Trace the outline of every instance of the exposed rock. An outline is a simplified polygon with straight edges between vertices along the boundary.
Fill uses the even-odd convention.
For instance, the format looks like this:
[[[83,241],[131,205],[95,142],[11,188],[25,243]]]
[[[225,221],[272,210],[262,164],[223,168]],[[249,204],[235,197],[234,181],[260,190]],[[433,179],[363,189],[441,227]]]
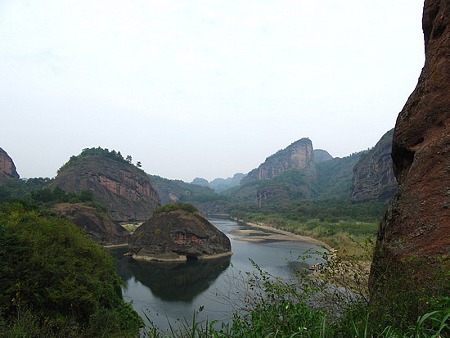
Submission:
[[[20,177],[16,170],[16,168],[13,161],[9,155],[1,148],[0,149],[0,184],[4,183],[12,179],[19,179]]]
[[[150,219],[142,224],[135,232],[131,241],[131,249],[134,259],[138,260],[175,262],[176,261],[185,261],[188,259],[208,259],[224,257],[231,255],[231,244],[229,238],[197,212],[193,213],[182,210],[158,213]]]
[[[306,199],[314,196],[317,183],[317,174],[313,151],[312,142],[307,138],[303,138],[293,143],[286,148],[277,152],[269,157],[256,169],[250,171],[246,177],[242,178],[240,186],[224,192],[227,195],[242,201],[252,201],[261,208],[267,205],[282,205],[289,204],[292,199]]]
[[[352,183],[350,194],[350,200],[353,202],[359,202],[373,200],[388,201],[394,196],[397,190],[397,184],[394,173],[391,155],[393,131],[393,129],[386,133],[372,149],[362,156],[354,168]]]
[[[450,255],[450,59],[450,0],[425,0],[422,25],[425,39],[425,64],[416,87],[398,116],[394,132],[392,152],[395,173],[399,186],[399,190],[381,224],[379,230],[370,279],[370,288],[375,302],[381,298],[387,285],[391,285],[394,280],[407,272],[406,282],[400,286],[428,292],[443,286],[449,291],[450,285],[448,259],[446,268],[443,258]]]
[[[99,148],[93,148],[91,149],[86,149],[77,157],[72,157],[71,160],[60,169],[58,174],[51,186],[53,188],[59,187],[65,191],[79,194],[84,190],[92,191],[94,199],[99,202],[107,208],[111,217],[116,221],[142,221],[150,218],[154,209],[160,206],[160,202],[159,197],[151,182],[149,177],[145,172],[124,160],[115,153]]]
[[[129,236],[129,233],[121,226],[111,219],[106,212],[101,212],[94,208],[80,203],[74,204],[64,203],[55,205],[52,208],[56,213],[67,218],[72,222],[81,228],[96,242],[103,245],[113,245],[126,244]]]
[[[269,157],[257,168],[248,173],[246,177],[242,179],[241,184],[244,184],[251,181],[258,180],[272,179],[280,175],[289,170],[301,170],[313,177],[316,177],[316,170],[312,142],[307,138],[303,138],[293,143],[286,148]]]
[[[319,149],[315,149],[313,150],[315,162],[318,163],[324,162],[327,161],[331,160],[334,158],[325,150]]]

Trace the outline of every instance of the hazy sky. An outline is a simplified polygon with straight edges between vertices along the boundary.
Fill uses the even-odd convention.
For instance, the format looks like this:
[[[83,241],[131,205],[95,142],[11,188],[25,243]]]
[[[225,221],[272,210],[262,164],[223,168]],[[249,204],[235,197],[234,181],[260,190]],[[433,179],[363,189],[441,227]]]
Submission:
[[[198,176],[211,179],[250,171],[276,151],[303,137],[310,137],[315,148],[322,148],[339,157],[373,146],[385,132],[394,126],[397,115],[415,86],[424,61],[423,38],[421,28],[422,0],[141,0],[75,0],[0,0],[0,100],[1,122],[0,145],[13,159],[21,177],[54,177],[58,168],[84,148],[99,146],[132,155],[134,163],[139,160],[147,173],[189,181]]]

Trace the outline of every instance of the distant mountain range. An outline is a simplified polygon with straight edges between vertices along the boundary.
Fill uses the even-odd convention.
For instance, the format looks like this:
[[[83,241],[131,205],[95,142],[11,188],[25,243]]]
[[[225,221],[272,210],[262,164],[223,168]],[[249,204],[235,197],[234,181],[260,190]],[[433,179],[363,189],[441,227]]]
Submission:
[[[396,193],[396,183],[393,173],[390,154],[393,130],[384,135],[373,149],[356,153],[343,158],[333,158],[326,150],[314,149],[310,139],[303,138],[269,156],[258,167],[252,170],[248,174],[238,173],[228,178],[217,178],[209,182],[205,179],[197,178],[190,183],[147,174],[122,156],[119,152],[98,148],[84,149],[80,155],[71,157],[67,163],[61,167],[56,178],[35,182],[52,189],[59,188],[69,193],[79,194],[83,191],[90,191],[96,201],[105,206],[113,220],[122,221],[147,220],[157,206],[174,201],[190,202],[206,213],[227,213],[229,208],[240,203],[252,204],[260,208],[272,205],[289,205],[296,201],[307,200],[333,199],[355,203],[363,201],[387,201]],[[14,163],[4,150],[0,149],[0,188],[19,178]]]

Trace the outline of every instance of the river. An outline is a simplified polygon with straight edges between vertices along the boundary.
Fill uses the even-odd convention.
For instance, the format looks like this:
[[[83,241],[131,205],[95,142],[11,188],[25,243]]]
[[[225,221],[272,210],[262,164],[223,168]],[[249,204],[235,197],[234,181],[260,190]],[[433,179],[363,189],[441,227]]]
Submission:
[[[309,266],[322,261],[321,254],[325,250],[317,246],[304,242],[284,240],[269,240],[254,242],[243,240],[245,231],[235,231],[250,229],[247,225],[227,219],[211,218],[210,222],[227,235],[231,241],[233,255],[229,258],[212,261],[191,261],[181,264],[170,264],[139,262],[123,255],[124,250],[116,250],[112,252],[117,258],[118,273],[127,285],[123,290],[124,299],[132,302],[134,308],[148,324],[150,319],[157,327],[163,330],[167,329],[170,325],[175,328],[191,322],[194,314],[197,321],[214,320],[221,322],[231,322],[233,313],[242,302],[247,288],[247,272],[251,273],[256,271],[251,259],[263,270],[274,276],[285,278],[294,277],[296,268]],[[307,255],[301,259],[298,258]]]

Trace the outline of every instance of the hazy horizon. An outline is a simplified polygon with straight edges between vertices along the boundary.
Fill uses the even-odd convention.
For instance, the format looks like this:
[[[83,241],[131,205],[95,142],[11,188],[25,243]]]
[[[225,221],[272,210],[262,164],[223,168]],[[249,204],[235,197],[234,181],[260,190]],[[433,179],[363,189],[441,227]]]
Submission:
[[[334,157],[343,157],[374,146],[384,133],[394,127],[397,116],[416,84],[424,61],[423,36],[421,28],[423,0],[312,1],[294,0],[278,1],[250,0],[245,2],[209,0],[150,2],[142,0],[80,1],[66,0],[33,2],[8,0],[0,2],[0,97],[3,124],[0,145],[12,158],[21,177],[54,177],[61,166],[84,148],[101,147],[116,150],[142,163],[142,168],[149,174],[191,182],[196,176],[208,179],[232,177],[237,172],[246,173],[260,165],[267,157],[302,137],[310,137],[315,149],[325,149]]]

